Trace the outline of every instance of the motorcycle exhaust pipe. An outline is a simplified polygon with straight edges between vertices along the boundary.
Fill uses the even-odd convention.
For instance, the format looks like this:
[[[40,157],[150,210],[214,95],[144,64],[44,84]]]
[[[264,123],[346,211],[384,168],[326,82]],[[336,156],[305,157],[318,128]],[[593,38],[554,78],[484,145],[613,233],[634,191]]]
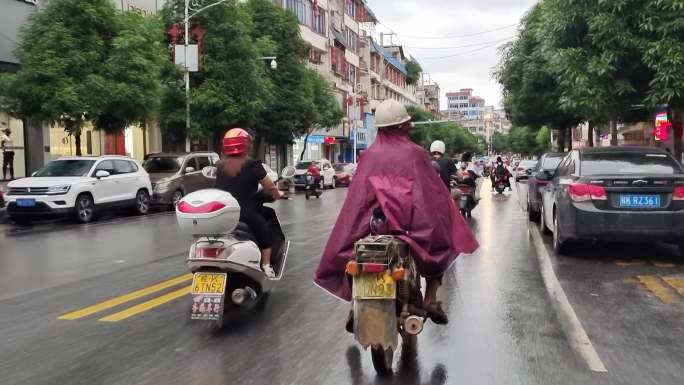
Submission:
[[[252,300],[256,299],[257,293],[251,287],[247,286],[248,287],[235,289],[231,294],[231,299],[234,304],[238,306],[241,306]]]
[[[407,317],[404,323],[404,330],[409,334],[413,335],[417,335],[421,333],[423,329],[424,324],[423,319],[417,316],[413,315]]]

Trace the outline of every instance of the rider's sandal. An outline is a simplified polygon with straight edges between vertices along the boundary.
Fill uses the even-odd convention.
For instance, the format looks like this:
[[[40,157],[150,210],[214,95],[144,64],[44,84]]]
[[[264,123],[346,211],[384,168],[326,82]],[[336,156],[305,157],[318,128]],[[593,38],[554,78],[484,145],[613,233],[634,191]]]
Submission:
[[[443,325],[448,324],[448,318],[441,306],[441,302],[437,302],[425,303],[423,305],[423,309],[427,311],[428,317],[436,324]]]

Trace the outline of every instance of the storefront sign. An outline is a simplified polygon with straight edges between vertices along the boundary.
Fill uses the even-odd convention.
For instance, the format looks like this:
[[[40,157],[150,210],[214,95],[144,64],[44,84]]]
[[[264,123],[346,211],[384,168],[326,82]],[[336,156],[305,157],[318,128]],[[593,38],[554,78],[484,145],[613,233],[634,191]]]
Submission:
[[[325,143],[325,139],[326,137],[322,135],[310,135],[307,139],[307,143],[316,144],[321,144]]]
[[[325,137],[324,142],[326,144],[335,144],[336,142],[336,138],[332,137]]]
[[[655,140],[660,141],[667,141],[669,138],[669,132],[672,125],[668,120],[668,115],[664,112],[656,114],[654,133]]]

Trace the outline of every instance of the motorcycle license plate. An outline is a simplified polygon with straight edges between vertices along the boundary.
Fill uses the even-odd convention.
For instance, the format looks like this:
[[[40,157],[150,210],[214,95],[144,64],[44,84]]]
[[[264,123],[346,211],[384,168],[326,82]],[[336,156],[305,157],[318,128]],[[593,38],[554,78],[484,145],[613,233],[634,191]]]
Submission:
[[[362,274],[354,278],[353,283],[353,295],[354,299],[396,299],[396,283],[388,271],[382,273],[372,274]]]
[[[227,273],[214,273],[198,272],[193,274],[192,294],[219,294],[223,295],[225,293],[227,277]]]

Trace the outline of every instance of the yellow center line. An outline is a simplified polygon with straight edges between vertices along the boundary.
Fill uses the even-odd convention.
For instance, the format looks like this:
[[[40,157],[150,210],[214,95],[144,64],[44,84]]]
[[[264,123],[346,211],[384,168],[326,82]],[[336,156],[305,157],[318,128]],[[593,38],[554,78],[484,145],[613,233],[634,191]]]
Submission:
[[[58,319],[63,320],[76,320],[90,315],[122,304],[174,286],[192,280],[192,274],[185,274],[159,283],[112,299],[72,312],[59,316]]]
[[[668,304],[672,304],[680,302],[680,297],[675,294],[672,290],[661,284],[657,277],[651,276],[642,276],[637,277],[640,282],[650,291],[663,302]]]
[[[181,289],[171,292],[159,297],[150,300],[121,311],[100,319],[98,321],[107,322],[116,322],[133,316],[181,297],[190,293],[193,285],[189,285]]]
[[[677,291],[680,295],[684,296],[684,280],[678,278],[673,276],[667,276],[662,279],[666,282]]]

